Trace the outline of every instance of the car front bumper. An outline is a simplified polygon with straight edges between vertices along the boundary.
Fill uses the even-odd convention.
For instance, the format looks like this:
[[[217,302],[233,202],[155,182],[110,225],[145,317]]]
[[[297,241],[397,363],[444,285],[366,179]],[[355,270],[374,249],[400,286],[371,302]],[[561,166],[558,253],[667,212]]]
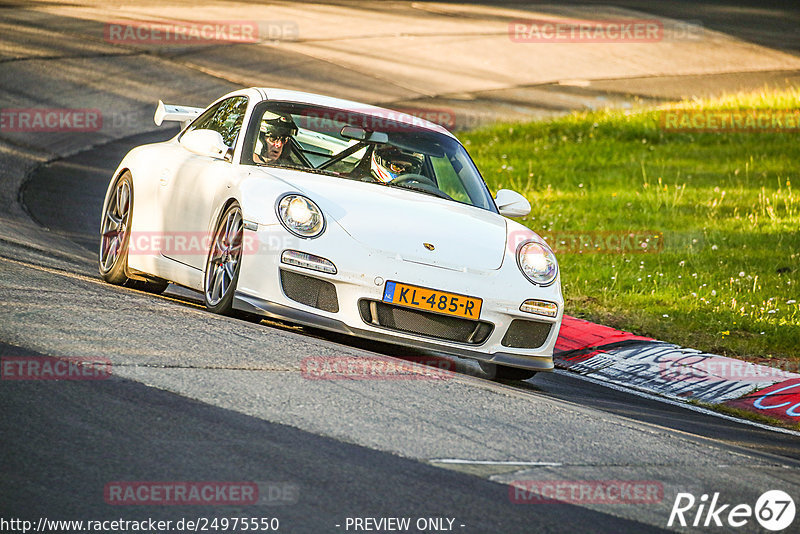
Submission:
[[[438,266],[408,260],[364,247],[345,234],[337,238],[307,240],[285,235],[280,229],[271,226],[248,232],[249,237],[257,239],[257,254],[244,254],[233,307],[244,311],[369,339],[447,353],[513,367],[544,371],[553,370],[553,351],[563,315],[563,302],[559,278],[548,287],[539,287],[529,282],[519,270],[512,252],[508,251],[500,269],[479,271]],[[366,300],[381,302],[386,281],[395,281],[479,298],[483,301],[479,320],[493,324],[492,331],[484,341],[478,344],[460,342],[391,329],[366,321],[359,310],[359,302]],[[328,282],[335,287],[338,311],[328,311],[290,299],[281,284],[281,270]],[[515,319],[549,324],[550,328],[545,341],[537,348],[517,348],[504,345],[503,341],[511,323]],[[309,253],[333,261],[337,270],[336,275],[281,263],[281,253],[288,249]],[[527,299],[538,299],[558,304],[557,317],[547,317],[520,311],[520,305]]]

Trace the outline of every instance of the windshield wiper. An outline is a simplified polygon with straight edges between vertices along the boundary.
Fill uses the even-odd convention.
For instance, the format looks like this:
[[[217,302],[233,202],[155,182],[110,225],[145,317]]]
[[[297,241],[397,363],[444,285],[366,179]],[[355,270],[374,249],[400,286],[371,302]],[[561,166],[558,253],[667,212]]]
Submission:
[[[439,198],[443,198],[453,200],[452,197],[441,191],[438,193],[426,189],[414,187],[411,185],[401,185],[383,182],[379,181],[375,182],[385,186],[418,192]]]
[[[254,165],[261,167],[267,167],[282,168],[307,172],[319,174],[329,176],[341,176],[335,172],[322,170],[312,167],[305,167],[297,165],[292,164],[280,163],[257,163]]]

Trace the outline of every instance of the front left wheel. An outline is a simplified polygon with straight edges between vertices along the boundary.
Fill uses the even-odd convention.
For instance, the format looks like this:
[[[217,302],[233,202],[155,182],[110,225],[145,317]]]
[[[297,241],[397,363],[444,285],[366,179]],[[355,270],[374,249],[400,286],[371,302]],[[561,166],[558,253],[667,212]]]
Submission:
[[[205,270],[204,281],[204,298],[206,307],[212,312],[227,315],[234,315],[233,308],[233,300],[239,274],[243,247],[243,233],[244,227],[241,209],[237,203],[233,203],[225,211],[217,224],[214,234]]]

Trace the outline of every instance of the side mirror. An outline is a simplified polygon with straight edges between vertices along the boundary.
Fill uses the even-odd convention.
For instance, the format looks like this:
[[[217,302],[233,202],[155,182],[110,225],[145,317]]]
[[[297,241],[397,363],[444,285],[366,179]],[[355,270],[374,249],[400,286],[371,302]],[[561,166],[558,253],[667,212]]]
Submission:
[[[497,192],[495,201],[501,215],[508,217],[521,217],[529,214],[531,210],[531,206],[528,200],[520,194],[512,190],[502,189]]]
[[[181,137],[180,142],[186,149],[196,154],[224,160],[229,150],[220,133],[212,130],[204,129],[197,129],[186,133]]]

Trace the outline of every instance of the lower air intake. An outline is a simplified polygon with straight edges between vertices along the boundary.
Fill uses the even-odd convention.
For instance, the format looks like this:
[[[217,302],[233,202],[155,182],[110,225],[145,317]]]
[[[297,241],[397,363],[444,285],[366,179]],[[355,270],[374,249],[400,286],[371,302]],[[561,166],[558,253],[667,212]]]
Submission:
[[[316,278],[281,269],[280,272],[281,283],[284,294],[290,299],[303,304],[325,311],[334,313],[339,311],[338,299],[335,286],[330,282]]]
[[[539,348],[546,342],[552,328],[552,324],[543,322],[514,319],[508,329],[501,343],[505,347],[529,349]]]
[[[364,322],[389,329],[444,340],[479,345],[485,342],[493,330],[493,324],[483,321],[475,321],[391,305],[379,301],[361,300],[359,304],[360,313]]]

